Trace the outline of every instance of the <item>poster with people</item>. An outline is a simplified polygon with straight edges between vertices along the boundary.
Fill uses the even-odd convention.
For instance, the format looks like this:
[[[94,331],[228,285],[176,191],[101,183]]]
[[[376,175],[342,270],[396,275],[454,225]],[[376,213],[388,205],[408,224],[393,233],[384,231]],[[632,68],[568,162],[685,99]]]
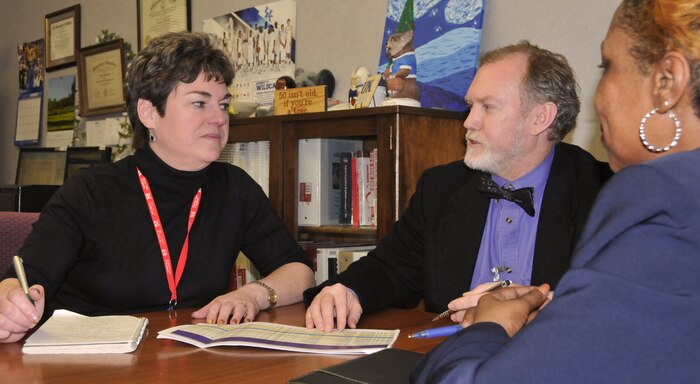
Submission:
[[[419,98],[421,107],[443,109],[455,111],[466,111],[464,96],[475,75],[482,32],[485,0],[389,0],[379,63],[378,71],[388,79],[389,97],[392,97],[392,79],[399,79],[405,83],[402,88],[411,90],[403,96]],[[404,81],[402,77],[401,68],[405,73]]]
[[[231,89],[234,110],[238,102],[252,102],[259,105],[257,112],[271,111],[274,100],[275,81],[282,76],[294,77],[296,46],[295,36],[296,14],[296,0],[282,0],[235,11],[203,21],[203,31],[209,34],[218,47],[227,53],[235,67],[236,73]]]
[[[35,41],[25,43],[18,45],[18,60],[19,86],[20,94],[39,92],[43,90],[44,80],[44,40],[40,39]]]
[[[34,41],[21,44],[17,46],[18,60],[18,71],[19,95],[17,105],[17,118],[14,142],[18,146],[39,144],[41,136],[42,116],[42,107],[44,83],[44,39],[39,39]]]

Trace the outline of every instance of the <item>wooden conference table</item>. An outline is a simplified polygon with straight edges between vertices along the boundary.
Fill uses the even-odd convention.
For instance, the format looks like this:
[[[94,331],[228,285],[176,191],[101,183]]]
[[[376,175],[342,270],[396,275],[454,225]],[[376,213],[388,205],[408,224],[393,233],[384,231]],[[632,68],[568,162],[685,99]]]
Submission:
[[[203,349],[172,340],[156,339],[157,332],[176,324],[187,324],[192,322],[190,315],[195,309],[179,309],[175,320],[170,319],[167,311],[153,312],[138,315],[149,319],[147,333],[138,349],[131,354],[81,355],[23,355],[21,351],[22,343],[0,344],[0,382],[16,384],[21,383],[169,383],[285,383],[290,379],[314,370],[356,358],[361,355],[325,355],[296,353],[244,347],[222,347]],[[445,339],[409,339],[407,335],[427,328],[449,324],[449,320],[431,323],[434,314],[410,310],[390,309],[374,314],[363,316],[359,324],[360,328],[391,329],[401,329],[400,334],[394,347],[425,353]],[[302,303],[262,311],[255,320],[303,326],[305,309]]]

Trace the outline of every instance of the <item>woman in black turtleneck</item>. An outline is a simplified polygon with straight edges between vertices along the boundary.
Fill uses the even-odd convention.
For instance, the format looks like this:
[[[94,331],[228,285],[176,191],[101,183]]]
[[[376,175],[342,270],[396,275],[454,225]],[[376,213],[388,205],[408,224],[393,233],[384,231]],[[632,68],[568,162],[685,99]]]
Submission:
[[[135,154],[115,163],[97,166],[78,173],[67,181],[46,206],[21,250],[34,307],[24,295],[11,271],[0,284],[0,341],[16,342],[47,313],[62,308],[89,315],[152,311],[172,307],[201,307],[192,316],[217,323],[251,321],[261,309],[300,301],[304,290],[314,284],[310,262],[276,214],[262,189],[242,170],[229,164],[216,162],[228,138],[230,95],[228,91],[234,72],[224,53],[214,47],[206,35],[184,32],[169,34],[155,39],[140,53],[128,70],[128,112],[134,131]],[[239,251],[243,251],[264,277],[261,283],[250,284],[227,293],[232,268]]]

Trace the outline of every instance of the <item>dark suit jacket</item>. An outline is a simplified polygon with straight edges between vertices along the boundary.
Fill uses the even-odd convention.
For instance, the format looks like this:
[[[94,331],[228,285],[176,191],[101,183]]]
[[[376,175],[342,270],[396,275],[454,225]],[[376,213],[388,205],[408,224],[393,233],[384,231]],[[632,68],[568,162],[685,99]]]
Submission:
[[[324,286],[340,282],[356,292],[365,313],[388,307],[413,307],[423,297],[426,311],[437,312],[445,310],[448,303],[469,289],[487,216],[490,199],[477,190],[482,172],[469,169],[461,160],[429,169],[422,175],[408,207],[390,233],[380,241],[376,249],[350,266],[348,270],[322,284],[305,292],[307,305]],[[538,226],[531,282],[535,285],[547,282],[554,287],[568,267],[573,248],[581,232],[597,193],[604,183],[612,174],[607,164],[595,160],[589,153],[574,145],[558,143],[544,194]]]

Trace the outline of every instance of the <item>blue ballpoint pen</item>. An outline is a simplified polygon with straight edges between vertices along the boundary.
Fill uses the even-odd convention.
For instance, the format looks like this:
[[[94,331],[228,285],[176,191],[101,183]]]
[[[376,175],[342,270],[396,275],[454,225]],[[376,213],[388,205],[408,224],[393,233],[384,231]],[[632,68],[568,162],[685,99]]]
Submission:
[[[446,326],[429,329],[419,332],[408,335],[408,338],[428,338],[439,337],[450,336],[458,332],[462,329],[461,324],[455,324]]]

